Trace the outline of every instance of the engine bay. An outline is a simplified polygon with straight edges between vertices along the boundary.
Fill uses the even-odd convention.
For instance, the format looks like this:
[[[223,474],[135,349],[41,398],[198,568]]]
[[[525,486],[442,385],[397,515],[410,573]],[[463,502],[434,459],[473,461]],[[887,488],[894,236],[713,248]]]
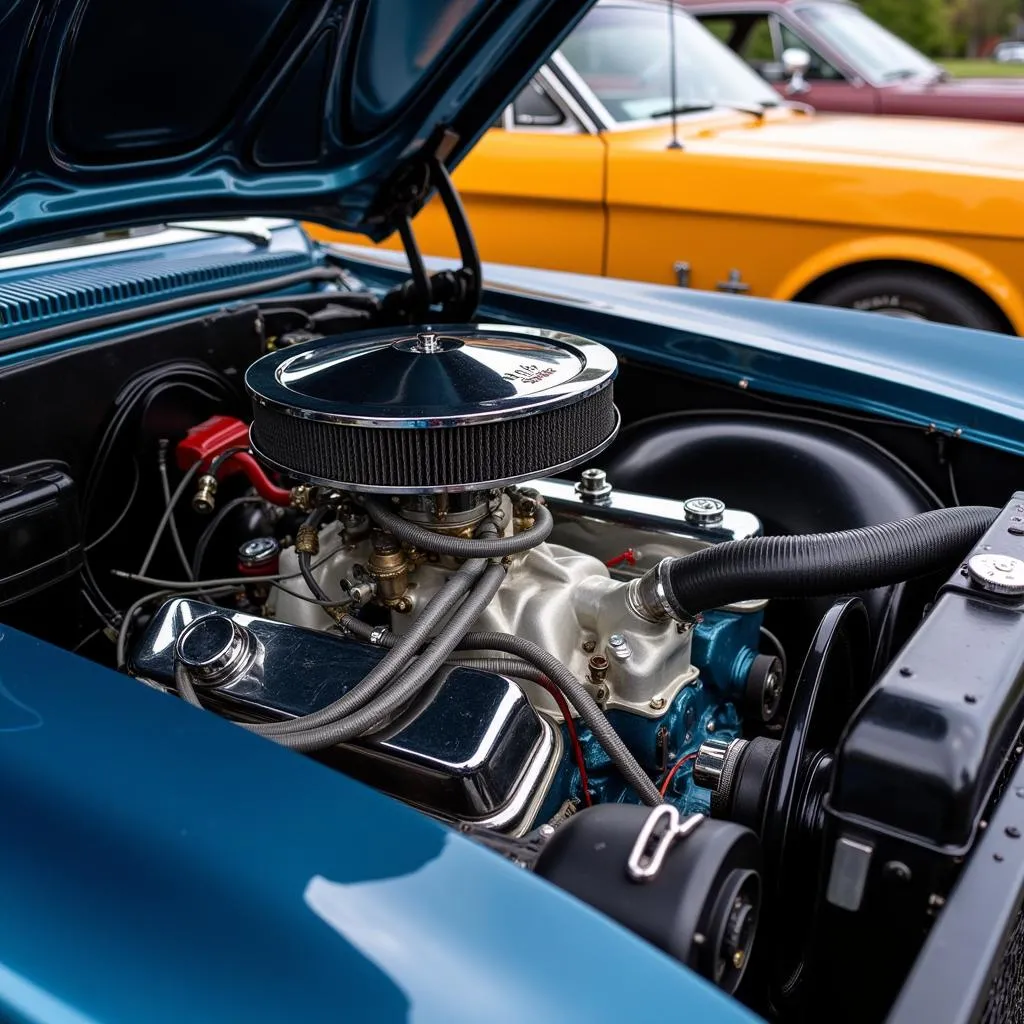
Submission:
[[[88,636],[56,640],[166,693],[354,777],[436,818],[604,912],[764,1015],[779,1020],[815,1019],[817,1001],[855,969],[876,982],[850,997],[846,1020],[881,1020],[894,1002],[1018,757],[1023,705],[1015,690],[1024,662],[1024,493],[998,507],[941,504],[901,460],[817,427],[722,412],[693,422],[712,439],[707,473],[673,472],[671,487],[640,488],[676,431],[690,432],[671,452],[696,452],[705,443],[685,421],[631,420],[621,437],[616,356],[604,345],[560,331],[504,324],[368,327],[360,310],[259,309],[262,353],[238,358],[245,386],[193,358],[123,370],[87,469],[41,458],[3,474],[0,535],[16,555],[0,594],[13,623],[37,627],[43,602],[84,601],[101,622]],[[775,457],[805,474],[806,492],[788,496],[794,509],[827,509],[839,472],[874,511],[821,519],[821,529],[780,528],[767,468]],[[766,498],[744,507],[688,481],[713,479],[722,467]],[[722,442],[740,446],[752,465],[715,452]],[[26,545],[15,533],[28,521],[40,539]]]

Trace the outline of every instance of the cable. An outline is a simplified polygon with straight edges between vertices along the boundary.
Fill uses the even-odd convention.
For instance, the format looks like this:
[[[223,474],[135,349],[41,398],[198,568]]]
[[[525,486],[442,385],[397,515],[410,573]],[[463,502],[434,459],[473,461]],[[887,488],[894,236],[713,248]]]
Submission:
[[[547,507],[539,503],[535,508],[535,522],[532,527],[510,537],[497,537],[490,539],[473,538],[469,539],[441,534],[409,521],[368,496],[362,495],[359,500],[373,521],[399,539],[422,550],[460,558],[481,558],[502,557],[527,550],[543,542],[550,534],[553,527],[553,519]]]
[[[264,725],[238,722],[243,727],[262,734],[294,750],[309,752],[328,748],[351,740],[377,728],[390,719],[427,684],[460,642],[465,633],[493,598],[505,578],[505,569],[500,564],[487,566],[465,600],[433,639],[420,657],[398,677],[395,682],[352,714],[320,726],[299,731],[269,733]],[[185,669],[178,664],[175,675],[179,692],[185,700],[198,705],[199,699]]]
[[[95,447],[95,454],[83,487],[82,516],[83,535],[88,535],[96,495],[99,490],[111,456],[120,437],[128,431],[134,440],[153,403],[164,394],[176,390],[184,390],[207,401],[237,407],[241,406],[238,393],[230,381],[204,363],[186,360],[174,360],[154,366],[131,378],[114,399],[114,409]],[[83,583],[94,598],[109,610],[109,614],[116,615],[118,611],[97,582],[88,553],[117,527],[110,527],[104,536],[86,546],[82,570]],[[116,525],[120,525],[137,495],[138,485],[137,481]],[[129,430],[133,418],[137,421],[135,429]]]
[[[286,574],[255,576],[243,576],[191,581],[169,580],[121,570],[111,570],[111,574],[119,578],[172,590],[188,590],[192,589],[231,586],[238,586],[255,583],[271,583],[298,578],[302,574],[298,572]],[[337,604],[337,600],[330,603]]]
[[[222,452],[213,458],[208,468],[206,469],[205,474],[216,477],[217,473],[224,464],[226,462],[235,455],[241,453],[248,453],[248,446],[233,446]]]
[[[669,772],[662,783],[659,791],[662,797],[666,796],[670,785],[675,775],[684,764],[691,760],[696,759],[697,754],[694,752],[681,757],[675,764]]]
[[[290,721],[260,725],[252,730],[265,735],[295,733],[330,724],[353,713],[373,698],[410,664],[422,646],[431,641],[430,633],[447,618],[471,590],[483,574],[487,564],[480,560],[470,560],[453,574],[427,604],[406,633],[399,638],[389,637],[389,652],[360,682],[335,702],[311,714]],[[299,553],[299,564],[307,583],[321,601],[326,597],[309,570],[309,553]],[[311,525],[312,516],[305,522]]]
[[[98,537],[85,545],[84,549],[85,553],[91,551],[105,541],[121,524],[127,516],[138,492],[141,476],[137,458],[133,460],[134,477],[132,487],[120,513],[111,525]]]
[[[229,514],[235,509],[242,505],[250,503],[265,503],[265,499],[257,495],[244,495],[232,499],[222,506],[215,514],[198,539],[195,547],[191,564],[191,578],[195,580],[199,576],[203,559],[213,535]]]
[[[106,627],[113,629],[117,629],[117,623],[114,621],[98,608],[87,590],[83,587],[80,591],[80,593],[92,611]],[[118,614],[115,608],[114,615]]]
[[[636,792],[645,804],[653,806],[662,802],[657,788],[642,768],[584,685],[569,668],[543,648],[523,638],[510,634],[494,632],[478,632],[468,634],[459,646],[461,650],[504,651],[533,664],[542,672],[562,691],[626,781]]]
[[[764,626],[760,626],[760,633],[772,646],[781,664],[781,673],[783,680],[788,679],[788,664],[785,649],[778,637]]]
[[[947,466],[949,485],[951,496],[955,506],[960,506],[961,504],[955,479],[954,471],[951,459],[947,457]]]
[[[105,633],[104,627],[98,627],[90,632],[73,647],[70,649],[72,653],[76,653],[80,650],[96,637]]]
[[[331,609],[345,606],[352,603],[350,598],[321,600],[313,597],[306,593],[289,588],[279,581],[270,583],[270,586],[281,591],[308,603]]]
[[[171,497],[159,522],[138,574],[138,578],[144,578],[168,523],[173,514],[174,508],[198,470],[200,463],[196,462],[186,471]]]
[[[174,503],[171,496],[166,459],[168,440],[162,439],[159,446],[158,467],[165,506],[170,512],[167,522],[177,554],[187,577],[191,580],[195,579],[191,564],[185,552],[177,526],[174,514]]]

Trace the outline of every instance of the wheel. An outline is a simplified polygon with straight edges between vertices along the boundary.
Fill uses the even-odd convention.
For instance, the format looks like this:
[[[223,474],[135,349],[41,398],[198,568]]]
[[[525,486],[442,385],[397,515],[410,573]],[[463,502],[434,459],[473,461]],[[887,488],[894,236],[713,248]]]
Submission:
[[[890,271],[879,269],[859,272],[827,285],[810,298],[813,303],[843,307],[903,318],[930,321],[997,332],[1006,331],[998,317],[964,287],[923,271],[903,270]]]

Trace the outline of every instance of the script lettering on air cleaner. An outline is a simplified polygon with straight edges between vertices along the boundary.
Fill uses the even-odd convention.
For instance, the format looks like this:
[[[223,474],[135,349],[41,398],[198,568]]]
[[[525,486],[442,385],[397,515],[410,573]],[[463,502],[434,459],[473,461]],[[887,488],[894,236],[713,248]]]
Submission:
[[[541,367],[535,364],[521,364],[515,370],[503,374],[504,379],[518,383],[537,383],[549,376],[555,374],[556,369],[552,367]]]

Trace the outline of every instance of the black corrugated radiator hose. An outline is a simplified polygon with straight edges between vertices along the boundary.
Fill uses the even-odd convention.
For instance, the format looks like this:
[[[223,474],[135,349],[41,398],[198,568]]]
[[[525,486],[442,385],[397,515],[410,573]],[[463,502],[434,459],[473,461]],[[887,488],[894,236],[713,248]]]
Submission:
[[[845,531],[805,535],[760,537],[713,545],[689,556],[664,560],[636,583],[634,605],[650,618],[672,617],[685,621],[704,611],[744,600],[818,597],[854,593],[909,580],[940,569],[964,557],[995,519],[999,510],[988,506],[963,506],[926,512],[904,520]]]

